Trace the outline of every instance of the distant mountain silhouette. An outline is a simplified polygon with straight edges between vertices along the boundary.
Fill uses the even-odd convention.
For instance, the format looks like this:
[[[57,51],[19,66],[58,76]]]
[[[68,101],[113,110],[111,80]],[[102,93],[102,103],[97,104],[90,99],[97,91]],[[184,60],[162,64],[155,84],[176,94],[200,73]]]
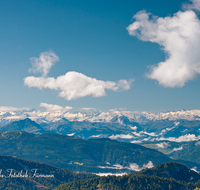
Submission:
[[[40,134],[45,133],[45,130],[38,124],[34,121],[30,120],[29,118],[25,118],[27,119],[16,121],[15,121],[6,125],[0,127],[0,131],[2,132],[7,131],[25,131],[31,133],[36,133]]]

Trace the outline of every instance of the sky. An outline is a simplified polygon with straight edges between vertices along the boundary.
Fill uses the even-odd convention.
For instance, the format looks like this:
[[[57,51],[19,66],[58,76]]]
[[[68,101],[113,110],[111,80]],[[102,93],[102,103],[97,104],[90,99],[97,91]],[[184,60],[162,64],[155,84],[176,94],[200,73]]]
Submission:
[[[153,112],[199,109],[200,105],[199,75],[200,71],[200,22],[199,18],[200,0],[184,1],[179,0],[175,1],[143,0],[138,1],[130,0],[123,1],[113,0],[87,0],[83,1],[79,0],[0,0],[0,87],[1,91],[0,106],[40,108],[50,104],[65,107],[69,106],[76,110],[83,108],[95,108],[96,110],[107,111],[114,108],[135,111],[144,111]]]

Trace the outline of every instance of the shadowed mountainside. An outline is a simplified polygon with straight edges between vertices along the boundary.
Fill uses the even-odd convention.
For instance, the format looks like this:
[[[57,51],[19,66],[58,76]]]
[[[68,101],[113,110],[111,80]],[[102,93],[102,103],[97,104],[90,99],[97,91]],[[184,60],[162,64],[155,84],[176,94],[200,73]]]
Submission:
[[[1,170],[0,179],[0,190],[10,190],[10,189],[14,190],[25,189],[32,190],[51,189],[61,184],[66,183],[72,181],[91,178],[96,176],[95,175],[87,173],[81,173],[73,172],[68,170],[55,167],[50,165],[32,161],[15,158],[16,157],[6,156],[0,155],[0,172]],[[40,176],[43,175],[43,177]]]

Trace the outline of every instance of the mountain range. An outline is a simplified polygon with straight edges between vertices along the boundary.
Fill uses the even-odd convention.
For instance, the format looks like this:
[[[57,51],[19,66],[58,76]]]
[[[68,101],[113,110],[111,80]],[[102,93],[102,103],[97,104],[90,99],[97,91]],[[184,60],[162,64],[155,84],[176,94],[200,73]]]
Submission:
[[[130,122],[146,123],[150,121],[169,120],[173,120],[173,121],[181,119],[192,121],[193,120],[200,120],[200,110],[186,110],[174,111],[154,113],[146,112],[138,112],[134,111],[118,110],[114,109],[107,112],[97,111],[81,111],[71,112],[67,109],[48,109],[45,111],[35,110],[37,109],[22,108],[22,109],[10,107],[5,107],[1,106],[0,109],[0,125],[4,125],[13,121],[20,120],[24,119],[28,117],[38,123],[49,123],[58,121],[63,118],[67,119],[70,121],[78,121],[101,122],[110,122],[114,121],[122,124],[127,121],[123,120],[123,116],[127,117]]]
[[[117,140],[123,142],[127,142],[136,143],[149,148],[157,150],[167,155],[171,158],[177,160],[181,160],[193,162],[200,164],[200,155],[199,151],[200,139],[200,121],[198,120],[191,121],[185,120],[180,120],[174,121],[164,120],[149,122],[142,124],[136,122],[132,122],[125,116],[120,117],[124,122],[122,125],[115,121],[119,118],[113,117],[112,122],[106,123],[108,122],[70,121],[64,118],[58,121],[49,123],[50,124],[44,123],[38,124],[34,121],[27,118],[23,120],[15,121],[5,125],[0,126],[0,132],[13,131],[23,131],[36,134],[44,134],[48,133],[64,135],[78,137],[84,139],[96,139],[107,138],[113,140]]]
[[[12,156],[7,159],[3,158],[6,162],[2,164],[2,169],[10,159],[18,158],[47,163],[60,168],[70,169],[74,171],[91,172],[100,175],[115,174],[119,175],[133,173],[141,170],[140,173],[124,177],[118,178],[113,177],[92,179],[85,182],[79,182],[80,187],[85,188],[84,184],[90,184],[92,187],[104,189],[109,188],[108,182],[118,189],[128,188],[132,187],[126,181],[133,181],[136,186],[138,181],[140,186],[146,180],[146,185],[154,189],[160,187],[164,189],[170,186],[175,188],[190,189],[200,187],[200,182],[197,182],[198,178],[192,171],[200,171],[200,137],[200,122],[198,119],[192,120],[179,119],[175,120],[161,120],[141,122],[134,121],[123,115],[119,116],[115,116],[108,122],[72,121],[65,118],[61,118],[53,122],[45,122],[37,123],[29,118],[8,123],[0,126],[0,150],[1,154]],[[11,183],[19,185],[25,183],[28,187],[39,188],[37,187],[46,188],[43,184],[49,184],[49,188],[51,182],[47,181],[27,181],[21,178],[18,180],[12,179],[9,183],[3,178],[2,189],[6,187]],[[172,159],[184,164],[192,170],[188,170],[182,166],[176,164],[162,165],[164,163],[172,161]],[[77,181],[60,187],[65,189],[77,188]],[[69,182],[71,180],[60,180],[56,179],[52,188],[61,183]],[[186,178],[177,178],[183,172]],[[10,163],[18,163],[18,161],[11,160]],[[162,164],[156,168],[150,169],[158,164]],[[176,180],[181,180],[186,181],[183,183]],[[166,185],[161,187],[161,182]],[[95,175],[92,175],[84,178],[88,178]],[[170,175],[173,180],[164,178],[170,178]],[[153,186],[156,182],[158,186]],[[119,181],[122,186],[119,187]],[[192,178],[189,174],[193,174]],[[74,177],[75,180],[79,178]],[[44,170],[51,172],[50,170]]]
[[[38,124],[34,121],[27,118],[26,119],[13,122],[0,126],[0,131],[21,131],[19,130],[40,134],[48,132],[49,133],[55,133],[72,136],[75,136],[86,139],[93,138],[108,138],[126,142],[139,143],[158,141],[183,142],[187,142],[200,140],[200,120],[187,121],[189,120],[175,120],[177,121],[161,120],[142,124],[135,122],[131,122],[126,116],[120,116],[122,122],[123,120],[123,124],[116,122],[117,117],[113,117],[112,122],[107,122],[71,121],[63,118],[58,121],[47,123],[42,123]]]

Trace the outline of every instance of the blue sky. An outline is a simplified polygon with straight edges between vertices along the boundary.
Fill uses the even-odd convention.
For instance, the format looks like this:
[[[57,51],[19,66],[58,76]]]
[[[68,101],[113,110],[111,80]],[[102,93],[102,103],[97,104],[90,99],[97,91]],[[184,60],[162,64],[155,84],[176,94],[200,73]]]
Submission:
[[[200,81],[198,68],[199,56],[187,54],[185,66],[191,71],[185,74],[179,83],[177,78],[167,78],[165,73],[158,74],[158,69],[148,78],[146,74],[150,72],[150,66],[166,61],[170,57],[166,50],[169,47],[164,45],[161,37],[154,39],[142,33],[145,29],[145,19],[140,19],[141,11],[150,12],[158,17],[152,19],[157,19],[161,17],[167,17],[172,18],[174,13],[180,10],[184,12],[196,9],[190,4],[185,11],[181,4],[189,2],[167,0],[169,1],[160,1],[156,0],[150,1],[145,0],[137,1],[118,1],[106,0],[96,1],[88,0],[84,1],[78,0],[71,1],[65,0],[31,0],[27,1],[23,0],[2,0],[0,3],[0,23],[1,27],[0,32],[0,81],[1,93],[0,106],[27,107],[38,108],[41,103],[56,104],[64,107],[69,105],[75,109],[87,107],[93,108],[104,111],[115,108],[126,108],[131,111],[147,111],[154,112],[185,109],[198,109],[200,105],[199,97],[200,93],[199,88]],[[115,83],[110,89],[103,89],[107,93],[99,92],[97,98],[96,90],[92,91],[93,95],[80,95],[78,90],[71,100],[66,94],[61,97],[58,95],[62,91],[60,86],[53,88],[43,88],[46,84],[43,84],[42,90],[37,87],[33,87],[33,81],[25,84],[24,79],[30,76],[37,77],[45,77],[45,80],[51,77],[56,78],[72,71],[77,74],[78,80],[82,77],[86,81],[102,80],[101,85],[108,87],[108,84],[104,81],[111,81]],[[50,67],[46,76],[44,76],[44,70],[28,72],[37,61],[31,61],[30,58],[39,58],[42,52],[51,52],[58,57],[57,61]],[[136,21],[144,26],[139,33],[129,34],[135,30],[128,31],[127,27]],[[129,82],[127,88],[119,84],[120,79]],[[179,52],[179,50],[175,50],[170,46],[168,51]],[[194,0],[193,4],[198,8],[198,0]],[[192,48],[197,49],[198,45],[191,44]],[[65,92],[68,93],[69,89],[65,86]],[[132,18],[132,17],[138,13],[138,18]],[[192,35],[199,37],[198,32]],[[69,88],[74,85],[69,83]],[[168,64],[178,64],[180,60],[175,63]],[[148,34],[151,32],[146,28]],[[131,84],[130,80],[134,80]],[[164,72],[169,70],[164,69]]]

